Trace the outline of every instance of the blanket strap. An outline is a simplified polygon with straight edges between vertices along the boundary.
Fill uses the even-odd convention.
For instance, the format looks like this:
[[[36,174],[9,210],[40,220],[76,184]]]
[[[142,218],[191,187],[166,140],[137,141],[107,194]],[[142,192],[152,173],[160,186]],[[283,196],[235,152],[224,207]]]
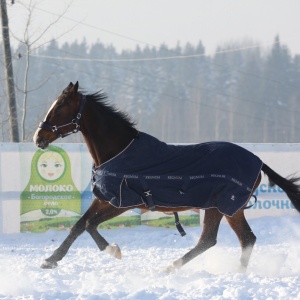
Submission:
[[[179,190],[179,193],[183,195],[183,193],[184,195],[188,187],[190,180],[188,176],[184,176],[184,178],[183,176],[184,180],[183,184]]]
[[[146,202],[148,206],[151,211],[155,211],[156,209],[153,201],[152,194],[151,190],[149,188],[145,179],[141,178],[140,182],[141,182],[143,189],[144,196],[146,197]],[[175,219],[175,224],[177,229],[181,235],[181,236],[185,236],[186,234],[179,220],[179,217],[177,212],[173,212]]]
[[[173,212],[175,219],[175,223],[177,230],[178,230],[182,237],[186,235],[186,233],[183,228],[179,220],[179,217],[177,212]]]
[[[248,206],[244,207],[244,209],[248,209],[252,207],[256,204],[257,200],[257,197],[254,195],[250,196],[253,197],[255,199],[253,204]]]
[[[146,202],[148,206],[151,211],[155,211],[156,209],[153,201],[152,194],[152,193],[147,184],[145,179],[143,178],[141,178],[140,181],[142,185],[143,191],[146,201]]]

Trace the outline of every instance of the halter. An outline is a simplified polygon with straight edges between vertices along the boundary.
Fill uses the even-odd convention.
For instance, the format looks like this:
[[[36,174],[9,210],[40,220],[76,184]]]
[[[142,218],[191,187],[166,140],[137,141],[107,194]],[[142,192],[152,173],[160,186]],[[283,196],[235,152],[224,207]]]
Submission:
[[[83,109],[86,102],[86,97],[85,95],[81,95],[81,101],[79,111],[74,119],[73,118],[71,122],[58,126],[56,125],[51,125],[48,123],[43,121],[42,123],[41,121],[38,127],[46,130],[51,131],[57,135],[59,137],[63,138],[71,134],[76,133],[79,131],[80,131],[80,127],[79,122],[81,118]],[[67,133],[63,134],[59,132],[59,128],[62,128],[70,125],[75,125],[75,129]]]

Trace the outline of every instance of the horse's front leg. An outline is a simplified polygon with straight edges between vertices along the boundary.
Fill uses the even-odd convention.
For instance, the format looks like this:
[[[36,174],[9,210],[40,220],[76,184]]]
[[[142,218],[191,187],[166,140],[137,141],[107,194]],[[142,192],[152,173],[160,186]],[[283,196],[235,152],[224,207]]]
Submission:
[[[102,205],[101,209],[91,218],[87,221],[86,228],[87,231],[91,236],[96,243],[99,249],[106,252],[112,256],[116,258],[121,259],[122,258],[121,251],[118,245],[114,243],[110,244],[101,236],[97,229],[98,225],[101,223],[119,215],[129,209],[125,208],[117,208],[103,201],[98,200]]]
[[[41,268],[49,269],[57,267],[57,262],[63,259],[63,258],[67,253],[69,249],[78,236],[86,230],[90,233],[100,249],[100,250],[110,249],[108,242],[97,232],[97,226],[101,222],[109,219],[112,214],[106,212],[111,210],[111,205],[108,204],[98,199],[95,199],[87,211],[77,222],[73,227],[67,237],[59,247],[55,250],[53,254],[42,263]],[[99,218],[102,214],[104,217],[100,219],[98,224],[96,225],[95,222],[95,217]],[[93,230],[93,226],[90,225],[95,223],[95,228]],[[113,209],[118,211],[116,208]],[[107,218],[105,219],[105,215]]]
[[[51,269],[57,267],[57,261],[60,261],[67,253],[69,249],[73,243],[82,232],[84,232],[85,228],[85,220],[83,215],[77,222],[71,230],[68,236],[67,237],[59,247],[55,250],[53,254],[49,257],[41,264],[41,268],[47,269]]]

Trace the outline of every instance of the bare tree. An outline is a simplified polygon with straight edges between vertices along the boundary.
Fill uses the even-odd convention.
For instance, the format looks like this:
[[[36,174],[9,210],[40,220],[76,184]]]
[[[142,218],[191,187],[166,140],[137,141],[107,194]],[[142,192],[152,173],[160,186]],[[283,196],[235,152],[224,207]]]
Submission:
[[[22,37],[17,36],[12,33],[12,35],[20,44],[24,46],[25,52],[21,54],[22,59],[25,59],[25,66],[23,88],[17,87],[18,91],[23,93],[22,109],[21,132],[21,139],[23,142],[26,141],[25,128],[25,124],[27,116],[27,108],[28,94],[41,88],[50,78],[53,74],[49,74],[43,81],[33,88],[28,89],[30,61],[30,54],[40,48],[44,46],[54,40],[57,40],[69,32],[79,24],[76,24],[72,27],[58,34],[55,38],[45,39],[46,34],[65,17],[73,2],[73,0],[70,0],[60,14],[57,14],[54,19],[37,33],[36,29],[32,23],[33,18],[35,13],[38,9],[37,5],[39,4],[39,1],[34,0],[30,0],[29,3],[18,1],[19,4],[23,6],[24,10],[27,11],[27,19]]]
[[[14,81],[12,61],[11,55],[11,51],[9,33],[8,19],[7,12],[6,0],[1,0],[0,8],[1,16],[2,29],[3,45],[5,65],[6,81],[7,89],[7,93],[9,112],[10,117],[9,118],[10,124],[11,140],[14,142],[18,142],[19,140],[18,124],[17,111],[15,95]]]

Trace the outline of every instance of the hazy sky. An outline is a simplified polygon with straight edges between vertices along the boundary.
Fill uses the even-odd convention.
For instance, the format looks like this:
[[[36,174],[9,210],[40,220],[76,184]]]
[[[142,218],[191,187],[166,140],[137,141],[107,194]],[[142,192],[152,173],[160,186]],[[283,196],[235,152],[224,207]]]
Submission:
[[[44,37],[40,42],[55,38],[64,33],[59,42],[78,40],[80,43],[84,36],[89,44],[98,40],[106,44],[113,44],[118,50],[135,48],[138,43],[142,48],[147,44],[153,46],[158,46],[163,42],[172,48],[179,41],[183,46],[187,41],[195,45],[201,40],[209,53],[214,52],[217,45],[246,38],[251,39],[265,47],[271,47],[275,35],[279,34],[282,43],[287,45],[293,54],[300,53],[300,0],[73,0],[70,8],[64,16]],[[11,0],[7,0],[9,20],[11,32],[11,42],[15,47],[16,43],[13,34],[21,38],[24,34],[28,12],[24,6],[28,6],[30,2],[36,3],[36,7],[32,11],[31,25],[29,33],[32,40],[58,16],[70,0],[16,0],[14,5],[10,5]]]

